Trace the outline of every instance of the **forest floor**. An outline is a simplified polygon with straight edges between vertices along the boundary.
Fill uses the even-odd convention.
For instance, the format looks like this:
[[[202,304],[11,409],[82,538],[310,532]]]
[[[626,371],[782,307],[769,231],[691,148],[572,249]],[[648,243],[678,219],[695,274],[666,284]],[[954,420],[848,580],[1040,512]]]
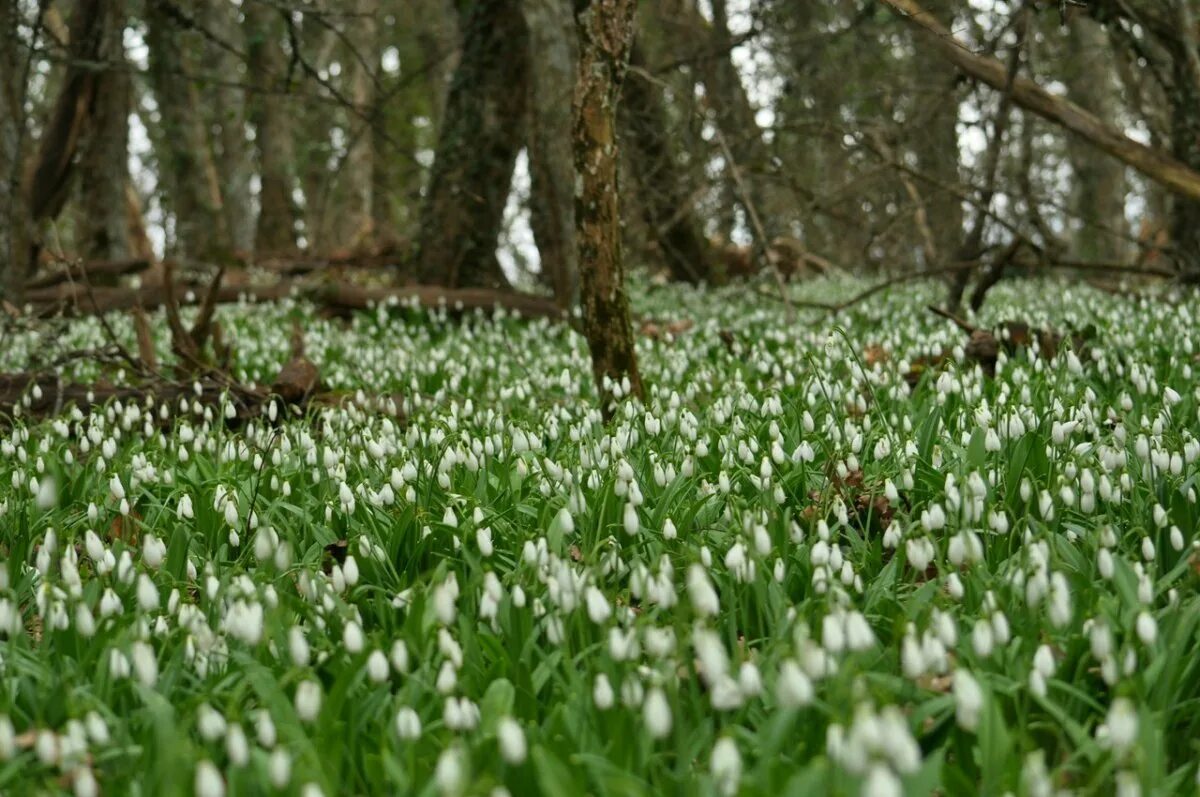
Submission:
[[[624,402],[602,423],[583,339],[562,321],[391,307],[326,319],[301,300],[216,308],[234,383],[263,390],[300,355],[314,366],[323,400],[303,408],[212,395],[208,382],[170,394],[128,392],[90,413],[49,392],[65,382],[114,388],[136,383],[137,353],[169,368],[178,356],[161,310],[143,328],[127,314],[38,323],[4,333],[0,374],[54,372],[0,418],[0,789],[6,793],[299,794],[919,794],[1184,793],[1196,788],[1200,706],[1200,387],[1200,326],[1189,303],[1121,297],[1057,281],[1002,282],[970,329],[926,310],[941,293],[935,284],[900,285],[837,313],[789,309],[765,291],[633,286],[645,404]],[[837,280],[796,287],[796,296],[836,302],[865,286]]]

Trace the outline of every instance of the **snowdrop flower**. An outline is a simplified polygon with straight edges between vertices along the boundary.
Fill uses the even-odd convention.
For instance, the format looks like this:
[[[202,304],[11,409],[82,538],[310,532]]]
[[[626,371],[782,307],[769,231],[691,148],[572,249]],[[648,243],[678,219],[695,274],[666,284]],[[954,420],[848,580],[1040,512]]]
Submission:
[[[345,625],[343,632],[343,643],[348,653],[355,655],[359,654],[364,648],[365,641],[361,626],[356,622],[352,620]]]
[[[1138,614],[1136,621],[1136,631],[1139,638],[1145,645],[1152,646],[1156,640],[1157,636],[1157,624],[1153,616],[1148,611],[1143,611]]]
[[[295,710],[302,722],[313,722],[319,714],[322,696],[320,685],[314,681],[306,680],[299,684],[295,693]]]
[[[438,759],[435,771],[435,782],[440,792],[448,797],[453,797],[463,793],[467,784],[467,776],[465,755],[459,745],[453,745],[443,750]]]
[[[672,719],[671,710],[665,695],[661,688],[655,687],[647,694],[643,707],[643,718],[648,732],[653,739],[661,739],[670,734],[672,727]]]
[[[702,617],[715,616],[720,610],[719,598],[703,566],[698,564],[694,564],[689,567],[687,579],[687,591],[694,611]]]
[[[527,752],[525,734],[519,723],[510,717],[503,717],[497,727],[497,736],[502,757],[508,764],[516,766],[524,762]]]
[[[1122,757],[1131,750],[1136,741],[1138,732],[1138,715],[1133,703],[1127,698],[1120,697],[1115,699],[1111,705],[1104,724],[1097,729],[1098,737],[1104,734],[1108,745],[1112,748],[1117,755]]]
[[[984,695],[977,682],[966,669],[957,669],[954,674],[952,687],[956,706],[956,718],[959,725],[965,729],[973,732],[978,727],[979,715],[983,707]]]
[[[638,534],[640,527],[640,522],[636,507],[632,501],[625,503],[623,514],[623,528],[626,534],[632,536]]]
[[[420,736],[422,728],[421,721],[416,713],[412,708],[405,706],[400,709],[397,714],[395,720],[395,726],[397,734],[400,739],[407,741],[417,740]]]
[[[389,672],[389,664],[387,658],[381,650],[376,649],[369,655],[366,666],[366,670],[369,678],[373,683],[382,683],[387,680]]]
[[[731,797],[736,794],[742,773],[742,760],[736,744],[731,737],[723,736],[714,746],[710,760],[710,771],[719,793],[727,797]]]
[[[249,755],[248,743],[244,732],[239,724],[231,725],[225,738],[225,746],[227,755],[231,763],[237,767],[243,767],[248,763]]]
[[[275,748],[268,759],[268,768],[270,781],[275,788],[281,790],[286,788],[290,782],[291,774],[291,758],[283,748]]]
[[[147,688],[154,688],[158,678],[158,664],[156,656],[152,648],[146,642],[136,641],[131,646],[131,657],[134,673],[138,681]]]
[[[595,679],[593,689],[593,699],[596,706],[600,711],[605,711],[613,706],[615,699],[614,691],[606,675],[600,672]]]
[[[194,790],[197,797],[225,797],[225,784],[220,773],[210,760],[202,760],[197,765],[194,778]]]
[[[782,663],[776,683],[775,696],[781,706],[789,709],[800,708],[810,704],[814,698],[814,691],[813,686],[809,678],[794,660],[788,659]]]

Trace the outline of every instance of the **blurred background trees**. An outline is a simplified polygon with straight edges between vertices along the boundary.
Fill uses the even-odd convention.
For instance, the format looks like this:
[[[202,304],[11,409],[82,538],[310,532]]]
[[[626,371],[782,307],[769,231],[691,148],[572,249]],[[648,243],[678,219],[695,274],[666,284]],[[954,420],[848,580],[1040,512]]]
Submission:
[[[617,116],[625,262],[672,280],[717,283],[774,268],[793,278],[821,272],[938,273],[951,283],[950,305],[968,297],[967,283],[1055,269],[1093,278],[1107,268],[1200,279],[1200,3],[1195,0],[827,0],[642,0]],[[18,303],[34,274],[57,263],[171,259],[185,268],[294,260],[360,262],[408,283],[515,288],[551,294],[565,307],[577,300],[576,191],[570,120],[580,48],[571,0],[0,0],[0,293]]]

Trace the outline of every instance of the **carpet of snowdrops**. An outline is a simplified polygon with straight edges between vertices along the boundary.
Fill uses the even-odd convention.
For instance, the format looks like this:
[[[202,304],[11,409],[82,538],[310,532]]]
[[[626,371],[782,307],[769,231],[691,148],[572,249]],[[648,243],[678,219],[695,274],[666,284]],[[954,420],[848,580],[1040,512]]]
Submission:
[[[636,287],[635,313],[677,331],[638,339],[646,403],[622,402],[609,425],[600,420],[584,341],[566,325],[512,318],[455,320],[398,306],[343,321],[320,319],[302,303],[220,309],[239,379],[268,384],[287,358],[292,319],[303,320],[308,351],[331,389],[399,397],[408,421],[343,405],[231,427],[220,410],[132,403],[35,422],[18,417],[0,422],[0,790],[6,794],[262,794],[629,795],[1194,794],[1200,757],[1200,565],[1196,482],[1200,473],[1200,333],[1193,302],[1132,301],[1062,284],[1038,282],[997,287],[981,322],[1010,319],[1097,332],[1087,349],[1044,360],[1029,352],[1002,359],[993,379],[963,356],[964,333],[923,310],[937,286],[898,287],[835,317],[809,312],[790,322],[781,304],[745,291]],[[94,319],[8,336],[0,353],[0,373],[60,351],[105,346],[105,328]],[[906,382],[913,361],[946,348],[952,363]],[[803,288],[809,298],[852,294],[856,284],[833,282]],[[97,379],[101,366],[80,359],[61,366],[70,378]],[[129,318],[112,316],[108,325],[135,350]]]

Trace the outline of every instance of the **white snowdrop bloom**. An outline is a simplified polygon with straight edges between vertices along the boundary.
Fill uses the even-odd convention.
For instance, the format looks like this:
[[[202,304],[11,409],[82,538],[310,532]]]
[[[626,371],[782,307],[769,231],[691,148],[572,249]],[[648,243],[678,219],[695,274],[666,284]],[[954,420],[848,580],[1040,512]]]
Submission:
[[[614,705],[615,699],[614,691],[609,680],[605,674],[601,673],[595,677],[593,688],[593,700],[597,708],[601,711],[606,711]]]
[[[319,713],[322,697],[321,687],[317,682],[310,680],[300,682],[296,689],[294,701],[296,713],[302,722],[314,722]]]
[[[294,664],[299,667],[307,667],[310,661],[310,647],[303,630],[300,626],[294,625],[289,630],[288,636],[289,646],[289,652]]]
[[[781,665],[775,688],[775,696],[780,705],[785,708],[799,708],[810,704],[814,698],[815,694],[813,686],[809,678],[795,661],[787,658]]]
[[[956,719],[959,725],[965,729],[973,732],[978,726],[979,716],[983,706],[984,696],[980,686],[971,674],[966,669],[959,669],[954,672],[952,689],[955,700],[956,712]]]
[[[157,588],[149,576],[144,573],[138,577],[137,586],[137,599],[139,607],[143,612],[153,612],[159,607],[159,594]]]
[[[904,792],[901,780],[886,764],[876,763],[871,766],[863,783],[860,793],[863,797],[902,797]]]
[[[109,491],[114,500],[119,501],[126,498],[126,492],[122,482],[118,475],[114,474],[110,477],[109,484]],[[108,458],[111,459],[110,455]]]
[[[388,679],[389,669],[389,664],[387,658],[381,650],[376,649],[369,655],[366,665],[366,669],[369,679],[374,683],[382,683]]]
[[[1180,528],[1174,525],[1170,527],[1169,538],[1170,544],[1173,550],[1177,552],[1182,551],[1185,545],[1185,542],[1183,534]]]
[[[502,757],[510,765],[517,766],[525,761],[527,754],[527,745],[524,731],[519,723],[510,717],[503,717],[497,725],[497,737]]]
[[[826,650],[834,654],[840,653],[846,646],[846,639],[844,621],[843,617],[837,614],[827,614],[822,621],[822,643]]]
[[[670,734],[672,727],[672,716],[670,707],[665,694],[661,688],[655,687],[647,693],[643,706],[643,718],[648,734],[655,739],[661,739]]]
[[[476,530],[476,544],[482,556],[489,557],[493,554],[494,550],[492,531],[489,527],[482,527]]]
[[[407,674],[409,667],[409,656],[406,643],[401,638],[394,641],[390,651],[389,658],[392,666],[398,674]]]
[[[444,661],[440,667],[435,684],[437,691],[442,694],[449,694],[454,691],[457,685],[457,673],[453,665],[450,661]]]
[[[153,535],[147,535],[143,541],[143,560],[149,568],[156,570],[159,569],[165,560],[166,551],[166,547],[164,543]]]
[[[993,650],[994,644],[994,632],[991,623],[985,619],[981,619],[976,621],[972,629],[972,648],[977,656],[981,658],[986,658],[990,656]]]
[[[158,676],[158,662],[153,649],[146,642],[136,641],[130,647],[130,656],[135,676],[142,685],[148,688],[153,688],[157,682]]]
[[[249,761],[249,745],[244,730],[236,723],[230,726],[225,738],[225,749],[230,762],[237,767],[244,767]]]
[[[1131,750],[1137,740],[1138,728],[1138,713],[1131,700],[1123,697],[1115,698],[1111,705],[1106,718],[1106,722],[1097,731],[1098,737],[1102,729],[1106,729],[1107,742],[1118,756],[1123,756]]]
[[[687,591],[693,609],[700,617],[708,617],[715,616],[719,613],[720,607],[719,597],[709,578],[704,566],[697,564],[693,564],[688,568],[687,583]]]
[[[1097,559],[1097,569],[1102,578],[1106,580],[1110,580],[1114,577],[1115,567],[1113,557],[1110,551],[1106,548],[1102,548],[1098,550]]]
[[[292,761],[288,753],[282,748],[275,748],[268,759],[268,773],[271,784],[277,789],[283,790],[290,784]]]
[[[715,743],[710,760],[710,772],[717,787],[718,792],[726,797],[731,797],[736,794],[742,775],[742,760],[735,741],[730,736],[723,736]]]
[[[197,710],[197,729],[200,735],[205,741],[212,742],[225,735],[227,727],[226,718],[207,703],[203,703]]]
[[[640,527],[640,522],[636,507],[632,502],[627,502],[624,507],[623,514],[623,528],[626,534],[632,536],[638,534]]]
[[[266,749],[274,748],[277,740],[277,732],[273,721],[268,711],[261,710],[256,713],[255,720],[255,732],[259,745]]]
[[[239,517],[237,505],[233,498],[227,498],[224,504],[224,520],[229,527],[236,527],[239,523]]]
[[[72,774],[73,794],[77,797],[96,797],[99,793],[99,787],[95,777],[91,769],[86,766],[80,766]]]
[[[84,721],[87,734],[95,745],[102,746],[109,744],[110,736],[107,723],[99,713],[95,711],[90,711],[86,716]],[[0,758],[3,758],[2,752],[0,752]]]
[[[752,661],[745,661],[739,667],[737,680],[738,686],[742,694],[746,697],[755,697],[761,693],[763,687],[761,674],[757,666]]]
[[[197,797],[225,797],[225,784],[221,774],[212,762],[207,760],[202,760],[197,764],[194,776],[194,790]]]
[[[302,797],[324,797],[323,791],[318,784],[311,782],[304,785],[300,793]]]
[[[39,762],[46,767],[54,766],[60,759],[60,746],[58,737],[53,731],[43,729],[37,732],[34,741],[34,750]]]
[[[1048,645],[1043,644],[1039,646],[1035,654],[1033,662],[1035,670],[1045,678],[1050,678],[1056,673],[1057,665],[1052,650]]]
[[[669,540],[673,540],[677,538],[678,534],[676,527],[671,518],[668,517],[664,522],[662,533],[664,539]]]
[[[1136,618],[1136,633],[1143,644],[1150,646],[1154,644],[1157,638],[1157,624],[1153,616],[1148,611],[1141,611]]]
[[[846,645],[850,650],[859,651],[868,650],[875,645],[875,636],[865,617],[860,612],[850,611],[845,618]]]
[[[352,555],[347,555],[341,569],[346,587],[351,588],[356,586],[360,577],[360,572],[356,558]]]
[[[400,709],[397,714],[395,720],[395,726],[397,734],[401,740],[412,741],[419,738],[422,730],[422,725],[418,715],[412,708],[405,706]]]
[[[465,754],[459,745],[455,744],[444,749],[438,758],[435,770],[435,782],[440,792],[447,797],[455,797],[463,793],[467,785],[468,779],[467,766]]]
[[[1059,571],[1051,574],[1049,591],[1050,597],[1048,612],[1052,624],[1059,628],[1066,626],[1070,621],[1072,613],[1070,591],[1065,577]]]
[[[85,533],[84,537],[85,543],[85,549],[89,557],[93,562],[98,564],[104,560],[107,550],[100,538],[94,531],[89,529]]]
[[[364,648],[365,644],[365,640],[361,626],[356,621],[351,620],[344,626],[343,631],[342,640],[347,652],[353,655],[359,654]]]
[[[603,624],[608,620],[612,613],[611,607],[603,593],[594,586],[589,586],[585,593],[585,601],[588,615],[592,622],[598,624]]]
[[[0,715],[0,761],[7,761],[12,758],[16,751],[16,735],[14,727],[10,719],[7,715]]]

